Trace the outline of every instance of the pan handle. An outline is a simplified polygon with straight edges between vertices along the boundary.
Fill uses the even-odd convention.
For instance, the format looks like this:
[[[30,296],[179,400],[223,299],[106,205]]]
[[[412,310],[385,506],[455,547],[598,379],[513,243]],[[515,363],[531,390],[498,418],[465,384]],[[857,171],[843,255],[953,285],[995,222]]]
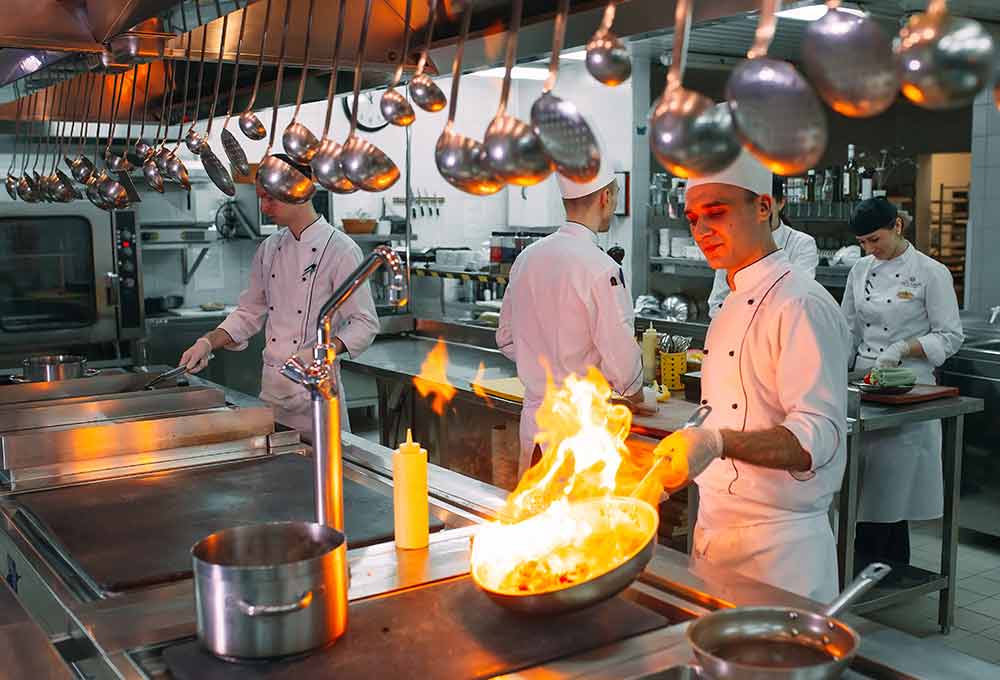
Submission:
[[[856,600],[887,575],[891,571],[891,567],[883,563],[873,563],[866,567],[842,592],[837,598],[826,607],[822,613],[827,617],[835,617],[838,613]]]
[[[252,604],[240,599],[235,602],[237,606],[244,615],[251,617],[272,616],[290,613],[302,610],[310,606],[313,599],[313,591],[310,590],[305,593],[296,601],[291,603],[279,605],[258,605]]]

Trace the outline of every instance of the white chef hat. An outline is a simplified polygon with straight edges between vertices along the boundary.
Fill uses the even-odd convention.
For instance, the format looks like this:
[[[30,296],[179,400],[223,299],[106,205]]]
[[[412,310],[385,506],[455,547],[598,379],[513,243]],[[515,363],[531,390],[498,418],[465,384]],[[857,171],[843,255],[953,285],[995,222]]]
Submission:
[[[772,171],[766,167],[754,156],[744,148],[730,166],[718,173],[701,177],[688,179],[686,187],[687,191],[696,186],[716,183],[737,186],[758,195],[772,195]]]
[[[602,162],[597,176],[589,182],[585,183],[577,183],[557,173],[557,180],[562,198],[566,200],[580,198],[589,195],[606,187],[616,180],[615,172],[609,168],[607,163]]]

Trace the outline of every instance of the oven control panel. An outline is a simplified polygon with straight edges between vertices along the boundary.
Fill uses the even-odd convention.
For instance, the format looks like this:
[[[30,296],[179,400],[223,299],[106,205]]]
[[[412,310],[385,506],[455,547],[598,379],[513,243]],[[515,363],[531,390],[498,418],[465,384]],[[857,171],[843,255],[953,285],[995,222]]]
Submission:
[[[119,284],[120,323],[123,331],[133,330],[142,331],[142,314],[143,303],[139,279],[139,259],[136,241],[137,235],[136,214],[130,211],[115,211],[115,245]]]

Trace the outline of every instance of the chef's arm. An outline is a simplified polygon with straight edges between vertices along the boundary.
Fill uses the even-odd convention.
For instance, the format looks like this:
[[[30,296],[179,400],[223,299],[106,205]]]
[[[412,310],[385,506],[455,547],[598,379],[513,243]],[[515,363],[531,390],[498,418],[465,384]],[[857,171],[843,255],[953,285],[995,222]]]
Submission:
[[[854,279],[856,267],[853,267],[849,272],[841,304],[841,310],[846,320],[850,335],[849,362],[852,369],[856,356],[856,352],[857,348],[860,343],[861,333],[859,326],[858,318],[854,296]]]
[[[214,350],[222,348],[233,347],[239,345],[226,330],[218,326],[204,335],[203,337],[207,339],[211,345],[211,349]]]
[[[784,427],[780,426],[766,430],[751,432],[745,432],[729,430],[721,430],[723,442],[722,458],[730,458],[763,467],[796,472],[806,472],[812,468],[812,457],[801,445],[795,435]]]
[[[933,366],[940,366],[960,349],[964,340],[964,333],[951,274],[944,266],[932,268],[929,274],[926,289],[926,297],[925,301],[930,328],[927,334],[910,341],[920,353],[914,353],[909,356],[926,357]]]
[[[495,336],[498,348],[502,353],[506,357],[512,361],[516,361],[516,356],[513,336],[512,317],[512,303],[511,286],[513,283],[512,279],[505,293],[501,308],[498,326]]]
[[[623,285],[615,284],[617,271],[611,271],[597,280],[592,290],[591,332],[601,359],[600,369],[614,389],[636,405],[643,402],[643,371],[641,349],[635,339],[634,316],[629,296]]]

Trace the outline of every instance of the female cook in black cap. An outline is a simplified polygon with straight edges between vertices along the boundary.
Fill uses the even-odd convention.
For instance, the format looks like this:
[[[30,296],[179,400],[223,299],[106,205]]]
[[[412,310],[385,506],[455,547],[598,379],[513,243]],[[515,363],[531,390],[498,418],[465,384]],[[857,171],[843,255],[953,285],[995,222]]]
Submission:
[[[842,307],[852,334],[856,369],[905,366],[915,373],[916,383],[935,384],[933,369],[959,350],[964,338],[952,276],[944,265],[920,252],[902,236],[903,222],[895,206],[883,197],[861,201],[851,219],[850,227],[867,254],[852,267],[847,281]],[[941,518],[943,511],[943,484],[941,462],[941,428],[939,420],[872,432],[863,437],[855,565],[859,569],[876,560],[889,563],[895,567],[910,563],[908,521]]]

